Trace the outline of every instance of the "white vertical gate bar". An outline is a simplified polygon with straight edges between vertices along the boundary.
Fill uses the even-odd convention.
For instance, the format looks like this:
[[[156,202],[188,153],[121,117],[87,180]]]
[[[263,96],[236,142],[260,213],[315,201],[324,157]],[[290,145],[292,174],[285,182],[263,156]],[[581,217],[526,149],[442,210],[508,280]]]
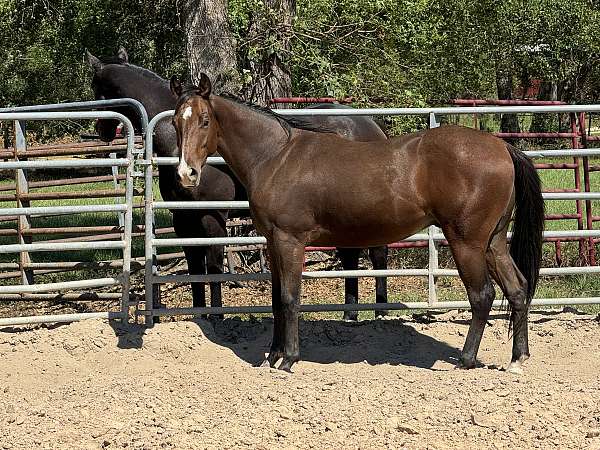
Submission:
[[[159,303],[160,299],[160,285],[154,283],[153,277],[158,274],[157,265],[157,251],[153,243],[155,236],[154,207],[153,190],[153,148],[154,130],[157,123],[161,120],[172,115],[174,111],[165,111],[157,115],[150,121],[146,130],[144,142],[145,146],[145,194],[144,198],[145,228],[145,307],[146,311],[145,324],[151,327],[154,323],[154,305]]]
[[[131,269],[132,236],[133,222],[134,173],[134,157],[135,135],[134,128],[130,120],[123,116],[123,120],[121,120],[123,126],[127,133],[127,151],[126,156],[129,162],[126,168],[126,186],[125,199],[126,208],[124,217],[123,234],[121,235],[124,241],[125,245],[123,249],[123,266],[121,278],[122,286],[121,317],[123,322],[127,322],[129,318],[129,308],[131,304],[129,296]]]
[[[434,235],[438,232],[438,228],[432,225],[428,229],[429,236],[428,241],[429,262],[428,265],[428,302],[432,307],[437,301],[436,278],[435,272],[438,270],[439,260],[438,258],[439,254],[436,240],[434,239]]]
[[[437,301],[436,278],[435,272],[438,268],[439,264],[439,254],[437,241],[433,238],[438,231],[438,227],[431,225],[428,229],[428,251],[429,255],[428,272],[428,305],[433,306]],[[440,126],[436,119],[435,115],[433,112],[429,114],[429,128],[436,128]]]

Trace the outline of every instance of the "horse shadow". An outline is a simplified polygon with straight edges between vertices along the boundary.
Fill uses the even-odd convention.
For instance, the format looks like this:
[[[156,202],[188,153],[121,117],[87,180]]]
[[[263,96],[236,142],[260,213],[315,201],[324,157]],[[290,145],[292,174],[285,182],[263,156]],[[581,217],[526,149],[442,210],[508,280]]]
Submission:
[[[300,343],[302,360],[323,364],[340,363],[344,364],[367,363],[371,365],[385,364],[434,369],[436,362],[441,361],[454,365],[458,363],[460,354],[458,349],[425,334],[421,333],[401,319],[392,320],[371,320],[356,322],[346,322],[338,320],[300,320]],[[229,318],[219,321],[196,319],[192,321],[199,326],[205,337],[215,344],[228,348],[243,361],[255,365],[263,360],[270,347],[273,323],[272,318],[253,318],[244,321],[239,318]]]

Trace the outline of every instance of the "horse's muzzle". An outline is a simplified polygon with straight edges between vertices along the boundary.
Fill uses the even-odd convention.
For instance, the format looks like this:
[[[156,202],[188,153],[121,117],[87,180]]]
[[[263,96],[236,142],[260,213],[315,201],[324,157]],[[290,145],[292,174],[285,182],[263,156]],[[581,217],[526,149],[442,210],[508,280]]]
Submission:
[[[178,168],[178,173],[181,183],[185,187],[191,188],[199,186],[200,181],[200,172],[186,164],[185,160],[181,159]]]

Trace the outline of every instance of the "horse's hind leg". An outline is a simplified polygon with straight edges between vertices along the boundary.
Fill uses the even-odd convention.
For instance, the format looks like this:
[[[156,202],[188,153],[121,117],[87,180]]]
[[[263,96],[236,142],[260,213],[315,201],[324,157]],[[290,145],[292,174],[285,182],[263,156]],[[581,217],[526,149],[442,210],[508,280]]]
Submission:
[[[344,270],[357,270],[358,268],[360,249],[354,248],[338,248],[338,254]],[[345,304],[354,304],[358,303],[358,278],[344,278],[345,290]],[[350,321],[354,321],[358,320],[358,311],[344,311],[343,320]]]
[[[373,247],[369,248],[369,255],[375,270],[387,270],[388,246],[383,246],[381,247]],[[387,303],[387,277],[375,277],[376,285],[376,303]],[[375,313],[375,317],[382,317],[388,314],[388,310],[377,310]]]
[[[516,266],[508,250],[506,235],[508,224],[492,238],[486,255],[489,270],[492,276],[500,286],[510,305],[511,313],[510,318],[513,329],[513,343],[511,363],[508,369],[516,372],[520,371],[520,364],[529,357],[528,334],[528,309],[526,299],[527,281]]]
[[[473,243],[462,241],[454,241],[448,240],[458,271],[466,289],[472,312],[472,318],[461,356],[460,367],[465,368],[475,368],[478,350],[495,295],[495,291],[488,272],[486,261],[485,250],[480,243]]]

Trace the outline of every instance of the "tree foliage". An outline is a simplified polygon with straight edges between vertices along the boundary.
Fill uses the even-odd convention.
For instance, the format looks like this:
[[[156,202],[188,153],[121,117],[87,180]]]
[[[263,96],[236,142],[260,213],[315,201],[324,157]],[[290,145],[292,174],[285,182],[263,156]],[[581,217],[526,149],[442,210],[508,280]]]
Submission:
[[[538,78],[558,85],[558,97],[569,102],[590,102],[596,100],[600,92],[600,43],[596,31],[600,18],[598,2],[590,0],[505,0],[448,0],[441,2],[428,0],[296,0],[296,17],[288,26],[272,17],[274,0],[229,0],[229,23],[236,42],[239,75],[247,85],[255,81],[254,63],[275,52],[291,74],[293,93],[297,95],[352,97],[362,104],[381,102],[386,105],[421,106],[428,103],[441,104],[455,97],[496,97],[496,72],[500,66],[509,68],[516,85],[527,84]],[[89,0],[0,0],[0,102],[3,106],[85,99],[90,97],[89,74],[82,57],[85,47],[97,54],[112,54],[121,45],[127,47],[132,61],[166,76],[187,71],[184,33],[178,0],[93,1]]]

